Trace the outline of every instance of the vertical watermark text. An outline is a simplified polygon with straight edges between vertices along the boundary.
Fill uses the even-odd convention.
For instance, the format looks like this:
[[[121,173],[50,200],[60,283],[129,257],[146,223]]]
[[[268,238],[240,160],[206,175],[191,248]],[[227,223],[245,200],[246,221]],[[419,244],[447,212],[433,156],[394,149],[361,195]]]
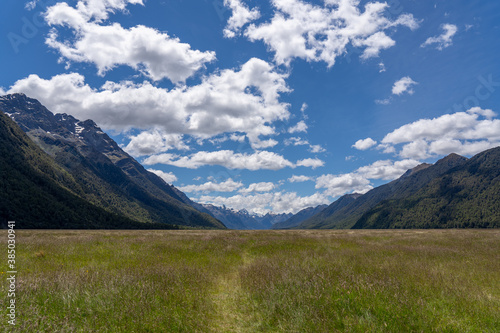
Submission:
[[[9,325],[16,325],[16,277],[17,273],[16,260],[16,242],[15,225],[15,221],[9,221],[8,223],[7,260],[7,265],[8,269],[7,271],[8,291],[7,296],[8,300],[7,305],[7,321]]]

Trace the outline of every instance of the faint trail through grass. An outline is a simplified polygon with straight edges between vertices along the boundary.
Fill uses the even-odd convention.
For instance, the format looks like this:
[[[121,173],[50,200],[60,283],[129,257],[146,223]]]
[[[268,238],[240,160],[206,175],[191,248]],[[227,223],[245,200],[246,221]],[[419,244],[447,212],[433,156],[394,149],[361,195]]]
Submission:
[[[247,252],[243,252],[241,258],[241,262],[233,267],[226,273],[221,275],[215,284],[214,291],[212,295],[212,300],[215,307],[215,320],[213,328],[215,332],[253,332],[252,326],[259,324],[254,319],[252,315],[243,311],[241,301],[248,298],[248,296],[241,286],[240,271],[248,266],[256,259]]]

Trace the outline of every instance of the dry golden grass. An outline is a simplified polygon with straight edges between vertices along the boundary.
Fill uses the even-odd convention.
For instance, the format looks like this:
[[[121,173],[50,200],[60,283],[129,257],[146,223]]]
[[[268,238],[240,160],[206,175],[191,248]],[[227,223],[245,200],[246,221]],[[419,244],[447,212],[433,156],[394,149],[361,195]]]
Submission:
[[[16,239],[17,249],[18,282],[16,296],[18,319],[14,332],[429,332],[500,332],[500,230],[465,230],[277,231],[69,231],[18,230]],[[6,309],[7,282],[1,284],[0,308]],[[0,246],[7,252],[6,235],[3,231]],[[7,328],[7,318],[3,316],[3,325]],[[1,270],[6,271],[5,259]]]

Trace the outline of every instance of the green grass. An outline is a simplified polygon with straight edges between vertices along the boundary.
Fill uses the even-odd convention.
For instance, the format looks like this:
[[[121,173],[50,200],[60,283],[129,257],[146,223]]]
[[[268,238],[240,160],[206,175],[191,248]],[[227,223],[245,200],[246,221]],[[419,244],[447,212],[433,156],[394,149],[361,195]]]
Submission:
[[[441,332],[500,332],[500,230],[265,231],[51,231],[21,230],[16,233],[18,280],[16,297],[18,318],[13,332]],[[6,309],[7,282],[3,277],[0,292],[0,309]],[[6,231],[1,233],[0,248],[7,252]],[[6,276],[6,253],[1,268],[1,275]],[[2,324],[8,329],[6,315],[1,315]]]

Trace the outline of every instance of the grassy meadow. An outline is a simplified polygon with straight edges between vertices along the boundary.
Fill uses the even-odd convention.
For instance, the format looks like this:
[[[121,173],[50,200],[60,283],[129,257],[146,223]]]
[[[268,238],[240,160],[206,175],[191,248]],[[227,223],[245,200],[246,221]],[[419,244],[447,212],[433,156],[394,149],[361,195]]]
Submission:
[[[17,230],[16,235],[18,280],[16,294],[17,326],[8,328],[6,315],[8,283],[2,278],[0,294],[1,319],[6,331],[19,332],[446,332],[500,332],[500,230],[470,230],[268,231],[117,231]],[[0,269],[5,277],[7,258],[7,232],[2,230],[0,247],[5,253]]]

